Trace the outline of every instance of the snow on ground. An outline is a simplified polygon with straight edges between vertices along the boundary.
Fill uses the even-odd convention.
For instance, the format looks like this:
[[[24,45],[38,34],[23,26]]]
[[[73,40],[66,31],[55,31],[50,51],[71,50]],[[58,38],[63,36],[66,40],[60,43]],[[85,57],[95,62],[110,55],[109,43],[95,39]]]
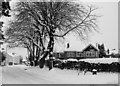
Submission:
[[[90,72],[88,72],[84,75],[83,71],[82,73],[81,71],[79,75],[78,76],[78,71],[76,70],[65,70],[67,69],[62,70],[55,68],[53,68],[50,72],[46,67],[43,69],[39,69],[39,67],[30,67],[22,65],[19,65],[15,66],[7,66],[3,67],[3,73],[2,71],[3,76],[2,81],[3,84],[118,84],[118,74],[116,73],[97,73],[97,75],[92,75],[92,73]]]
[[[2,85],[2,67],[0,65],[0,86]]]
[[[106,63],[119,62],[119,59],[117,58],[96,58],[94,59],[81,59],[78,61],[83,61],[93,63]]]
[[[70,61],[74,61],[78,62],[79,61],[83,61],[91,63],[108,63],[109,64],[113,62],[119,62],[119,59],[117,58],[92,58],[94,59],[90,58],[91,59],[86,58],[88,59],[82,59],[78,60],[76,59],[72,59],[62,60],[63,62]]]

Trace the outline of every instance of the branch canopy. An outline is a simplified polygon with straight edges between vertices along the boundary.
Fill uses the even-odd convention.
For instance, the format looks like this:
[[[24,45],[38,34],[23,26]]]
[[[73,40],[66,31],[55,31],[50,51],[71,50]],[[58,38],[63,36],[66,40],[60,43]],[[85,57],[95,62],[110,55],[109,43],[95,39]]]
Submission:
[[[15,16],[15,20],[10,22],[10,28],[8,28],[5,34],[6,34],[7,38],[8,36],[7,41],[8,41],[12,43],[20,42],[20,45],[23,41],[23,45],[29,44],[30,46],[32,42],[36,47],[41,48],[45,48],[50,40],[50,38],[54,37],[53,38],[53,39],[58,38],[64,38],[67,34],[71,33],[75,33],[79,37],[82,39],[83,39],[87,38],[89,33],[93,31],[96,31],[97,24],[97,20],[98,16],[95,13],[96,8],[92,6],[86,6],[80,3],[73,2],[67,1],[65,2],[61,0],[61,1],[59,0],[59,2],[55,0],[49,0],[49,2],[45,1],[37,2],[32,2],[29,0],[27,0],[27,2],[22,1],[18,2],[17,3],[15,8],[11,10],[14,12]]]

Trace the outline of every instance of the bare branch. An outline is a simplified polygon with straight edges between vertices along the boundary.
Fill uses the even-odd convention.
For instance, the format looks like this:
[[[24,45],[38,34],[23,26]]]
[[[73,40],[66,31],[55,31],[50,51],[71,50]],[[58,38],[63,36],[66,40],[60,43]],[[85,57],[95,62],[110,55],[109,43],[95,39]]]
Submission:
[[[58,35],[54,34],[54,36],[59,37],[64,37],[65,36],[70,32],[78,27],[82,24],[85,23],[83,22],[87,20],[87,17],[88,19],[92,11],[91,7],[90,10],[86,17],[78,24],[74,27],[71,29],[70,29],[62,35]]]

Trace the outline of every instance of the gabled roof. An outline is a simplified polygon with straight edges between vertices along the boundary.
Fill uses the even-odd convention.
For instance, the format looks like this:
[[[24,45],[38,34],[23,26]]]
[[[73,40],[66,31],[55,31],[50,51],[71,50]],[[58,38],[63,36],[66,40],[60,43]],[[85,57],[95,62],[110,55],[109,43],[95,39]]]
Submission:
[[[82,50],[83,51],[84,51],[91,47],[92,48],[96,50],[97,51],[99,50],[94,46],[91,44],[90,43],[87,47]]]

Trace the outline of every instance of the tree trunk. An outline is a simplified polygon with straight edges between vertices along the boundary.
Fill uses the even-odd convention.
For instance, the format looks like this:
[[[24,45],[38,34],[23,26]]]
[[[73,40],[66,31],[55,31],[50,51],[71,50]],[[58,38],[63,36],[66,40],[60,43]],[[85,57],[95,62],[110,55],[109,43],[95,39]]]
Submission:
[[[45,58],[49,56],[48,64],[49,62],[48,66],[49,64],[49,70],[53,69],[52,68],[52,59],[53,55],[54,41],[54,36],[51,34],[49,38],[50,38],[47,49],[47,51],[45,51],[43,55],[39,61],[39,67],[42,68],[44,67],[45,63]]]
[[[47,50],[46,53],[45,51],[43,55],[42,55],[40,60],[39,61],[39,67],[42,68],[44,67],[45,63],[45,59],[48,55],[49,54]]]
[[[31,40],[30,45],[30,49],[31,47],[30,53],[30,57],[29,58],[31,67],[32,66],[34,66],[34,53],[33,44]]]
[[[54,42],[54,37],[51,33],[50,38],[50,42],[48,47],[49,53],[49,58],[48,62],[49,70],[51,70],[53,66],[53,60],[52,62],[53,54]]]
[[[29,52],[28,55],[29,53],[28,58],[30,62],[30,65],[33,66],[33,52],[31,47],[29,46],[27,46],[27,48]]]

